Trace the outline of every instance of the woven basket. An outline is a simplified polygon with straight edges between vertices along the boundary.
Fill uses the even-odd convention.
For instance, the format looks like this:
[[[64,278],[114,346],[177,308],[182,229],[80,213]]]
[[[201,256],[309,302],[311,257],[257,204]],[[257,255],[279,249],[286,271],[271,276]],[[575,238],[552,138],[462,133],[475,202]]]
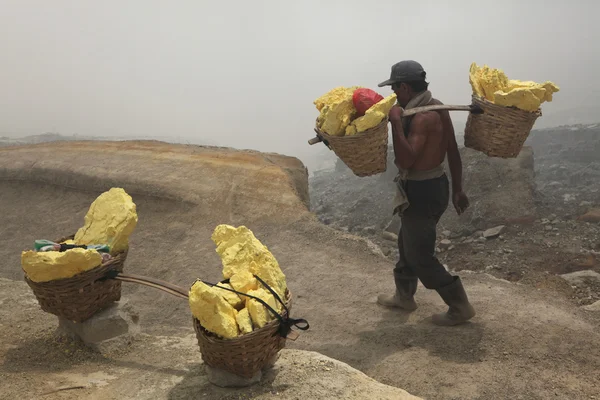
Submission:
[[[194,327],[204,363],[211,367],[221,369],[245,378],[250,378],[270,364],[279,351],[285,347],[286,339],[280,336],[278,331],[280,324],[277,318],[263,327],[252,332],[232,339],[222,339],[204,329],[196,318],[193,318]],[[287,308],[291,311],[291,293],[287,291],[285,300]],[[288,317],[283,310],[282,317]]]
[[[511,107],[499,106],[473,95],[472,104],[480,107],[484,110],[484,114],[469,114],[465,130],[464,141],[465,147],[480,151],[491,157],[514,158],[519,154],[537,118],[541,116],[541,111],[530,112]]]
[[[99,280],[105,276],[108,271],[113,270],[122,271],[127,255],[127,251],[116,255],[110,260],[95,268],[78,274],[72,277],[44,282],[33,282],[25,276],[25,280],[33,291],[43,311],[47,312],[74,322],[83,322],[99,311],[107,307],[113,302],[120,300],[121,294],[121,282],[113,279]]]
[[[377,126],[366,131],[349,136],[333,136],[326,133],[322,132],[316,126],[315,130],[322,139],[334,152],[353,172],[356,176],[363,177],[385,172],[387,167],[388,141],[388,120],[386,119]]]

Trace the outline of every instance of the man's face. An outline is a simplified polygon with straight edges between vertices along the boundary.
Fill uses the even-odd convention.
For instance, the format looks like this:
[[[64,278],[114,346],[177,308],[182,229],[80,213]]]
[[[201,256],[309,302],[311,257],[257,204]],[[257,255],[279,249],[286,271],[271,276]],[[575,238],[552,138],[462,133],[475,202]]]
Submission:
[[[408,85],[404,83],[394,83],[391,88],[397,96],[397,100],[399,105],[404,108],[408,103],[410,99],[410,93]]]

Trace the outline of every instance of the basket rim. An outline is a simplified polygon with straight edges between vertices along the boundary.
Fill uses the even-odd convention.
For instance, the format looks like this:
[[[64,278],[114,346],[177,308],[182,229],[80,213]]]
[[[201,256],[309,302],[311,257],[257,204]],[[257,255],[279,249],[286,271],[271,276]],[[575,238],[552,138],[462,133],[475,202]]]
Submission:
[[[485,106],[497,108],[499,110],[503,109],[506,110],[518,111],[523,113],[534,114],[538,114],[538,116],[541,116],[541,107],[534,111],[530,111],[524,110],[514,106],[505,106],[496,104],[482,97],[476,95],[472,95],[472,100],[482,102]],[[470,117],[473,114],[469,114]]]
[[[234,338],[228,339],[222,338],[208,331],[202,326],[200,322],[196,317],[192,315],[194,326],[200,328],[198,332],[210,340],[216,343],[229,344],[252,340],[256,336],[267,330],[271,329],[275,326],[280,324],[279,320],[276,318],[265,325],[262,328],[256,329],[251,332],[247,334],[240,335]],[[288,310],[291,303],[292,297],[292,292],[288,289],[286,289],[286,295],[285,304]],[[285,310],[281,313],[286,314]]]
[[[370,136],[370,131],[377,130],[381,127],[389,122],[389,120],[386,116],[380,123],[373,127],[365,131],[357,133],[358,134],[348,136],[344,135],[342,136],[338,136],[330,135],[326,133],[321,131],[318,127],[318,123],[315,121],[315,129],[318,134],[329,140],[329,139],[333,138],[334,140],[344,138],[346,137],[351,138],[359,138],[363,136]]]

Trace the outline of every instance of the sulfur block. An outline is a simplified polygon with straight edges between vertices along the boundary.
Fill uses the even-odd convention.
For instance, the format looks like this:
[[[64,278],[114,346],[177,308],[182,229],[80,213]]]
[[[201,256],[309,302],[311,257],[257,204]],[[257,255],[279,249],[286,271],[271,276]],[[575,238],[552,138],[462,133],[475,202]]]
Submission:
[[[245,334],[249,333],[253,331],[253,327],[251,318],[249,312],[247,308],[243,308],[237,313],[236,318],[237,323],[241,334]]]
[[[21,259],[22,266],[26,274],[31,281],[38,282],[43,282],[72,277],[82,272],[89,270],[98,266],[102,263],[102,256],[95,250],[89,250],[77,248],[61,252],[42,252],[28,251],[22,252]]]
[[[191,287],[189,294],[189,305],[193,315],[205,329],[223,338],[228,339],[238,336],[239,332],[236,317],[237,311],[225,300],[221,294],[222,289],[211,287],[199,281]]]
[[[110,190],[102,194],[92,203],[84,220],[85,224],[82,228],[78,230],[74,238],[76,243],[81,244],[108,244],[112,255],[125,250],[129,247],[128,239],[135,228],[138,221],[136,206],[131,197],[121,188],[111,188]]]

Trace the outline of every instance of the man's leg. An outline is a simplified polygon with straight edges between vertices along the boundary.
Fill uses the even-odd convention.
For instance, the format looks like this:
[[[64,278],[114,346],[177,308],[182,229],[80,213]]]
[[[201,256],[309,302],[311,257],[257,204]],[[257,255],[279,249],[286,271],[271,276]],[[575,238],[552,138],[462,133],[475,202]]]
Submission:
[[[403,243],[403,228],[401,227],[398,238],[399,259],[393,271],[396,288],[394,295],[380,295],[378,298],[378,303],[382,306],[399,308],[408,311],[413,311],[418,307],[414,299],[414,295],[417,289],[418,280],[416,275],[412,269],[406,262],[405,254]]]
[[[476,314],[469,302],[459,277],[450,275],[439,261],[435,255],[436,229],[439,220],[447,206],[447,181],[443,181],[431,182],[431,187],[422,186],[424,197],[420,196],[424,201],[426,198],[438,200],[429,202],[423,201],[416,207],[409,207],[406,211],[403,219],[404,239],[403,245],[405,249],[407,263],[412,267],[423,284],[427,289],[435,289],[449,307],[448,312],[434,315],[433,322],[438,325],[455,325],[466,321]]]

